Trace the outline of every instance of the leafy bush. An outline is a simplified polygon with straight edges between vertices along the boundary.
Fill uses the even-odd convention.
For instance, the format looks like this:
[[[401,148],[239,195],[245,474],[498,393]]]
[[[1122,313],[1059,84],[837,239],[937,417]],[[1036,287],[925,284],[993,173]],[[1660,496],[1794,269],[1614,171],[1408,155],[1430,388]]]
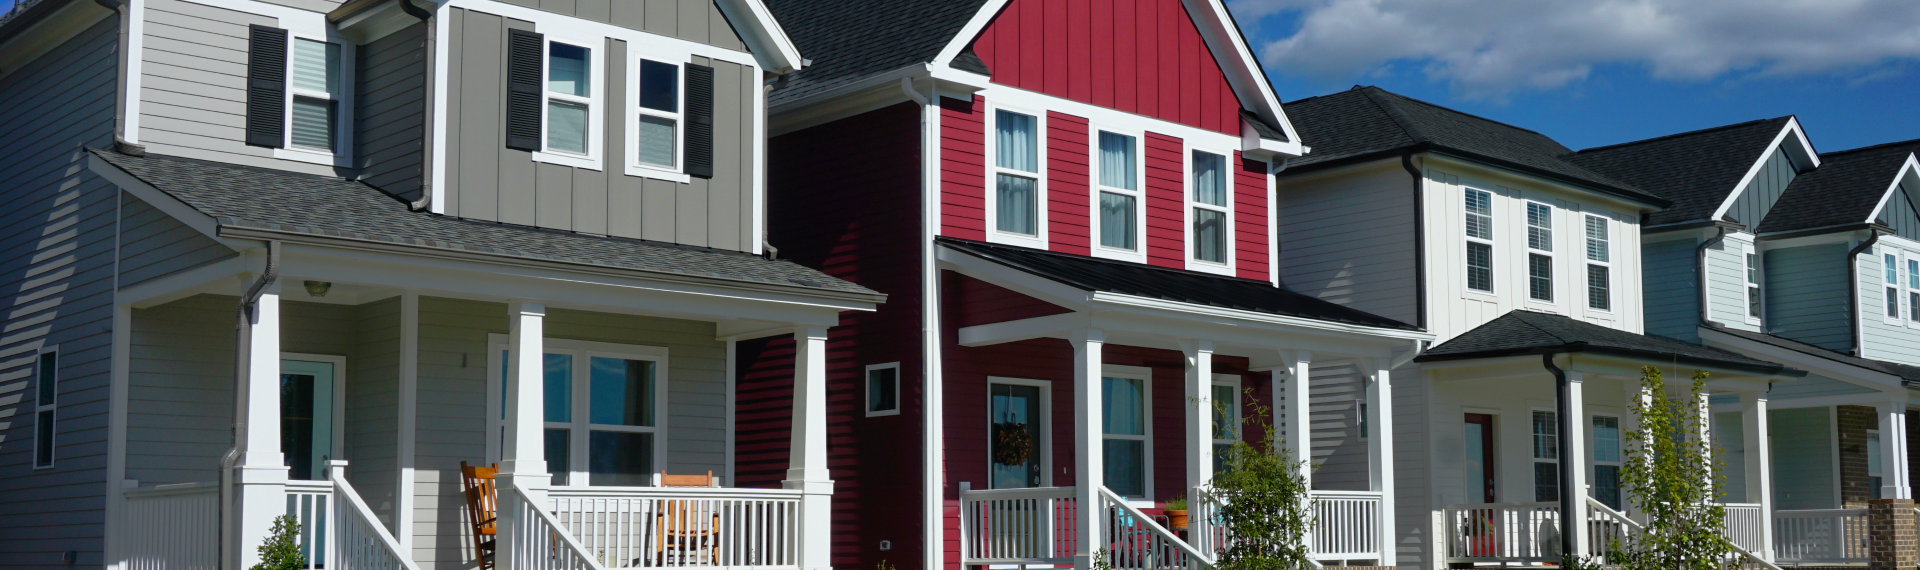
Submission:
[[[1657,367],[1644,367],[1641,382],[1646,397],[1631,403],[1632,412],[1639,420],[1640,430],[1626,434],[1628,453],[1621,473],[1621,484],[1631,495],[1633,507],[1647,516],[1645,531],[1625,545],[1612,545],[1607,561],[1624,570],[1722,570],[1734,547],[1724,534],[1725,509],[1715,500],[1714,489],[1723,483],[1722,464],[1710,442],[1701,439],[1709,420],[1698,403],[1704,394],[1707,372],[1695,371],[1688,400],[1676,401],[1667,398],[1666,386]]]
[[[301,526],[292,516],[284,515],[275,518],[271,529],[271,533],[258,549],[261,560],[252,570],[303,570],[306,566],[306,558],[302,553],[298,542]]]
[[[1213,479],[1213,491],[1206,499],[1231,539],[1218,557],[1217,570],[1289,570],[1313,567],[1304,538],[1312,523],[1309,489],[1302,472],[1307,462],[1295,459],[1268,419],[1270,407],[1256,404],[1252,412],[1241,423],[1242,428],[1257,428],[1261,436],[1251,443],[1245,437],[1237,437],[1222,462],[1223,469]]]

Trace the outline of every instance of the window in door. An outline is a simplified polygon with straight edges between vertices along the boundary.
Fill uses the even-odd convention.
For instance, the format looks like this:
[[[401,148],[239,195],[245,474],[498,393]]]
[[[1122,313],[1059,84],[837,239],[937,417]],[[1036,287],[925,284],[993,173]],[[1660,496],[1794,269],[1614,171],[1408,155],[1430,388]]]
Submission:
[[[1492,415],[1467,413],[1465,417],[1463,461],[1465,468],[1463,480],[1467,483],[1466,494],[1469,502],[1483,503],[1495,503],[1497,499],[1495,483],[1496,474]]]
[[[1238,440],[1241,427],[1240,419],[1239,382],[1237,377],[1217,374],[1211,389],[1213,461],[1215,474],[1224,472],[1230,464],[1233,445]]]
[[[1109,375],[1103,378],[1103,456],[1105,486],[1120,496],[1131,498],[1146,498],[1148,493],[1148,449],[1147,382],[1146,378],[1118,377]]]
[[[296,480],[327,480],[327,461],[335,457],[337,397],[339,364],[330,360],[290,358],[281,360],[280,411],[281,449],[289,471],[288,478]]]
[[[1592,493],[1594,498],[1609,507],[1618,510],[1622,509],[1622,497],[1619,477],[1622,464],[1621,437],[1619,417],[1596,415],[1592,417],[1594,476],[1592,484]]]
[[[1532,412],[1532,434],[1534,485],[1534,500],[1539,502],[1559,501],[1559,442],[1556,413],[1536,410]]]
[[[989,420],[990,440],[990,486],[994,489],[1045,487],[1048,462],[1048,384],[1040,381],[997,378],[989,382],[990,414]]]

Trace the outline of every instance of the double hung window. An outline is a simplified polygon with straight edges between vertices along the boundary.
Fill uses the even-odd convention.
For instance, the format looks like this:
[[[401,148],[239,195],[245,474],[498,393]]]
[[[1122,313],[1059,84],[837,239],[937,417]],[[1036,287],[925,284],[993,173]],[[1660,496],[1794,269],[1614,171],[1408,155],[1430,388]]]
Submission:
[[[1920,326],[1920,259],[1909,257],[1906,261],[1907,273],[1907,312],[1910,326]]]
[[[1225,155],[1193,149],[1191,153],[1191,188],[1188,207],[1189,217],[1190,255],[1192,260],[1202,265],[1223,268],[1229,263],[1230,247],[1230,224],[1229,179],[1231,175]]]
[[[1094,253],[1136,261],[1145,261],[1141,244],[1143,230],[1139,137],[1100,130],[1095,135],[1097,152],[1097,189],[1093,207],[1097,226]]]
[[[1886,286],[1884,288],[1885,293],[1884,297],[1886,306],[1885,314],[1887,322],[1896,323],[1902,318],[1901,293],[1901,282],[1898,255],[1891,250],[1886,250],[1883,254],[1883,273]]]
[[[993,115],[994,126],[991,138],[993,175],[990,204],[992,235],[1020,245],[1044,248],[1046,244],[1041,240],[1044,210],[1042,191],[1043,186],[1041,137],[1042,121],[1039,116],[1005,109],[995,109]]]
[[[544,458],[555,485],[642,486],[651,483],[651,475],[665,467],[665,433],[667,352],[665,348],[551,341],[542,361]],[[496,398],[489,404],[499,407],[494,432],[501,440],[493,445],[495,458],[509,434],[503,433],[508,389],[508,352],[503,343],[495,343],[498,361]]]
[[[1534,493],[1536,502],[1547,502],[1559,500],[1559,436],[1557,430],[1557,418],[1555,412],[1535,410],[1532,414],[1532,441],[1533,453]]]
[[[591,67],[592,48],[556,41],[548,41],[547,45],[546,108],[545,143],[547,151],[586,157],[592,129],[591,110],[593,106]]]
[[[1621,443],[1622,443],[1619,417],[1597,415],[1592,417],[1592,448],[1594,467],[1592,494],[1595,499],[1617,511],[1623,508],[1620,478],[1623,458]]]
[[[1467,187],[1464,194],[1466,242],[1466,285],[1470,291],[1493,292],[1493,241],[1492,193]]]
[[[304,38],[293,38],[289,79],[289,148],[317,152],[332,155],[340,149],[337,133],[340,127],[340,103],[343,98],[342,81],[342,57],[340,44]]]
[[[1763,312],[1763,292],[1761,284],[1761,277],[1760,258],[1752,245],[1744,245],[1742,250],[1744,263],[1744,269],[1743,274],[1747,308],[1745,317],[1748,324],[1757,325],[1761,324]]]
[[[634,162],[641,167],[678,171],[681,159],[682,87],[682,65],[642,58],[636,64],[636,88],[638,95]]]
[[[58,399],[58,352],[54,350],[47,350],[39,353],[35,362],[34,374],[36,379],[35,420],[33,464],[34,469],[51,468],[55,463],[55,441]]]
[[[1551,207],[1537,202],[1526,202],[1528,259],[1528,291],[1530,299],[1539,301],[1550,302],[1554,301],[1553,268],[1553,237],[1552,230],[1553,212]]]
[[[1148,380],[1144,377],[1121,377],[1110,373],[1103,378],[1102,401],[1105,408],[1102,419],[1103,433],[1103,457],[1105,486],[1117,494],[1129,498],[1147,498],[1149,493],[1148,426]]]
[[[1588,214],[1585,218],[1586,244],[1588,308],[1603,311],[1611,310],[1610,271],[1610,240],[1608,218]]]

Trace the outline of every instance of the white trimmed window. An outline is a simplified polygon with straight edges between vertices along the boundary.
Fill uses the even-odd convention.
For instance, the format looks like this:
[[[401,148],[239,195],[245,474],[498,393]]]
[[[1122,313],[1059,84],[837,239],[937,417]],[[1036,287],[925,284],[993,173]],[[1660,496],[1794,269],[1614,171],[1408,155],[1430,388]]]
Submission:
[[[604,107],[602,102],[604,77],[601,51],[595,47],[604,41],[587,41],[583,39],[563,39],[548,35],[544,44],[542,92],[542,151],[533,154],[533,158],[539,161],[599,171]]]
[[[1094,224],[1093,253],[1097,256],[1145,263],[1144,237],[1145,229],[1143,209],[1144,201],[1140,135],[1093,129],[1095,194],[1092,205]]]
[[[988,151],[991,161],[987,206],[991,241],[1047,249],[1045,233],[1046,211],[1044,164],[1045,123],[1043,114],[995,107],[992,111],[992,134],[988,138]]]
[[[1592,423],[1593,480],[1591,484],[1592,497],[1617,511],[1623,508],[1620,474],[1623,463],[1623,451],[1619,416],[1593,415]]]
[[[1895,251],[1890,248],[1883,250],[1884,300],[1885,304],[1884,319],[1888,324],[1901,324],[1903,314],[1899,256]]]
[[[1530,299],[1549,303],[1554,301],[1553,264],[1553,235],[1552,231],[1553,211],[1552,207],[1541,203],[1528,201],[1526,205],[1527,241],[1528,251],[1528,294]]]
[[[351,159],[350,115],[353,109],[349,56],[352,48],[326,39],[293,35],[289,37],[286,94],[285,140],[282,147],[275,150],[275,157],[321,164],[348,164]]]
[[[1132,499],[1151,499],[1152,487],[1151,467],[1152,461],[1150,398],[1150,369],[1109,365],[1104,367],[1102,394],[1103,461],[1105,486],[1118,495]]]
[[[1534,496],[1534,502],[1547,502],[1559,500],[1559,441],[1556,411],[1533,410],[1531,420]]]
[[[1214,458],[1214,473],[1221,473],[1229,463],[1231,451],[1241,432],[1240,378],[1234,375],[1216,374],[1211,385],[1210,401],[1212,424],[1212,442]]]
[[[1882,495],[1884,460],[1882,454],[1882,434],[1879,429],[1866,430],[1867,473],[1869,477],[1870,499],[1882,499]]]
[[[884,364],[866,366],[866,379],[865,408],[867,417],[899,415],[900,411],[899,390],[900,384],[899,377],[900,363],[895,362]]]
[[[1227,155],[1195,149],[1189,152],[1190,174],[1187,202],[1188,230],[1188,268],[1212,272],[1227,272],[1231,270],[1232,256],[1232,237],[1231,180],[1233,175]]]
[[[34,469],[54,468],[57,424],[59,362],[57,349],[47,348],[37,354],[34,372],[36,379],[35,422],[33,464]]]
[[[1493,293],[1493,247],[1494,227],[1492,213],[1492,193],[1467,187],[1464,195],[1466,246],[1466,285],[1469,290]]]
[[[684,66],[679,62],[668,59],[642,56],[636,59],[632,66],[633,86],[636,94],[634,110],[636,114],[631,137],[632,150],[630,158],[635,167],[677,173],[681,171],[683,138],[684,84]]]
[[[1745,319],[1747,324],[1759,326],[1762,322],[1764,311],[1760,260],[1753,245],[1747,244],[1742,246],[1744,269],[1743,274],[1747,308]]]
[[[1908,326],[1920,328],[1920,257],[1909,254],[1906,260],[1907,290],[1907,304]]]
[[[1604,217],[1592,214],[1585,216],[1587,275],[1587,297],[1589,310],[1611,311],[1610,246],[1609,220]]]
[[[555,486],[644,486],[652,484],[652,474],[666,468],[668,348],[553,339],[546,339],[542,365],[544,436],[544,457]],[[499,461],[504,439],[508,358],[506,335],[493,336],[489,375],[498,381],[489,383],[489,458]]]

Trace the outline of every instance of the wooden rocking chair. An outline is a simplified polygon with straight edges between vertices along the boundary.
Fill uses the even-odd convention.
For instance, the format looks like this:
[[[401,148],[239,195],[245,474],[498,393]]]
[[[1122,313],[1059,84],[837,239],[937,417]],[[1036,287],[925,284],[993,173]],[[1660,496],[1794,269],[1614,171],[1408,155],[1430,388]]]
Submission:
[[[710,520],[702,502],[670,500],[663,501],[655,517],[656,541],[656,556],[661,563],[667,563],[670,554],[683,561],[703,551],[710,562],[717,562],[720,551],[720,513],[710,511]],[[710,471],[703,475],[669,475],[662,471],[659,475],[658,484],[662,487],[694,487],[707,488],[718,487],[718,482]]]
[[[464,460],[461,464],[461,473],[472,531],[475,558],[478,565],[478,570],[490,570],[494,568],[497,521],[497,497],[495,478],[498,472],[497,464],[487,467],[469,466]]]

